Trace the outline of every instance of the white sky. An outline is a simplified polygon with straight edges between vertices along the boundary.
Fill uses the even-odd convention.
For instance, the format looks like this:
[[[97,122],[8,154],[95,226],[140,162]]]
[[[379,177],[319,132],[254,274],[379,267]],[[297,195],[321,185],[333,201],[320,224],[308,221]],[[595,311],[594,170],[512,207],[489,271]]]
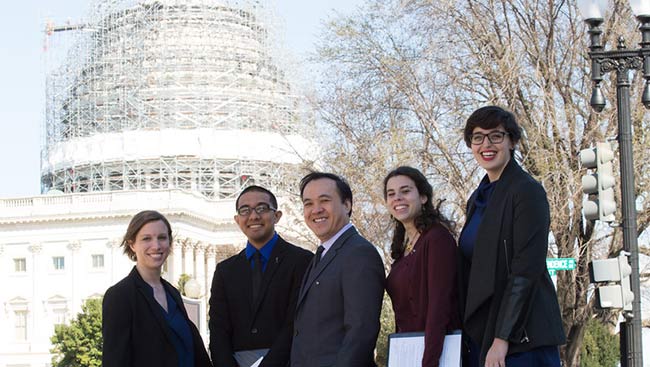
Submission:
[[[74,21],[84,16],[90,5],[90,0],[23,0],[5,2],[0,17],[0,197],[26,196],[38,194],[40,190],[40,144],[45,111],[44,35],[43,31],[46,19],[51,19],[56,24],[61,24],[69,20]],[[322,21],[335,13],[348,14],[361,4],[363,0],[274,0],[277,6],[277,14],[283,19],[285,26],[284,38],[290,53],[299,57],[313,50],[313,45],[321,28]]]

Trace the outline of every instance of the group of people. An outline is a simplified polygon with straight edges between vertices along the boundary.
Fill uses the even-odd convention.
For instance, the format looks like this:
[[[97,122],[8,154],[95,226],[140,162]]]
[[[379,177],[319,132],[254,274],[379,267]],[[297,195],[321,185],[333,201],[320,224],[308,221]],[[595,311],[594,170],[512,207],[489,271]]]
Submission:
[[[167,219],[156,211],[141,211],[130,222],[122,244],[125,253],[137,263],[129,275],[106,291],[103,308],[103,366],[242,367],[251,356],[263,367],[374,366],[374,350],[380,327],[380,316],[384,289],[392,300],[397,332],[424,332],[423,367],[438,366],[446,333],[463,329],[463,367],[560,366],[558,346],[566,343],[555,289],[546,268],[550,215],[545,190],[514,160],[514,150],[522,135],[513,113],[496,105],[477,109],[467,120],[463,139],[486,174],[467,202],[465,224],[456,242],[453,223],[439,211],[440,201],[434,204],[432,187],[420,170],[405,166],[392,170],[383,181],[384,200],[394,224],[391,248],[392,265],[387,278],[378,249],[358,233],[351,221],[353,193],[344,178],[332,173],[312,172],[299,182],[305,223],[321,243],[315,254],[285,241],[274,228],[282,216],[274,193],[258,185],[245,188],[237,199],[235,221],[248,240],[244,250],[216,265],[209,302],[210,357],[194,324],[189,319],[178,291],[161,277],[162,266],[170,251],[172,231]]]

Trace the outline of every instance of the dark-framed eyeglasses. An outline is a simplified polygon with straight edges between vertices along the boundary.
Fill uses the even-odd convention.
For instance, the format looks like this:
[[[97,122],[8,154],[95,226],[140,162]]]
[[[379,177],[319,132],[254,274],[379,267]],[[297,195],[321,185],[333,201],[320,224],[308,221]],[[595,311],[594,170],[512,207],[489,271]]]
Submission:
[[[493,131],[487,134],[479,133],[473,133],[470,137],[470,141],[472,145],[481,145],[484,141],[485,137],[487,137],[490,143],[494,144],[498,144],[504,141],[505,136],[509,135],[509,132],[499,131]]]
[[[265,203],[257,205],[253,209],[249,206],[243,206],[237,209],[237,215],[245,217],[249,216],[254,210],[257,214],[262,214],[266,213],[270,211],[276,211],[276,208],[271,207],[269,204],[263,204]]]

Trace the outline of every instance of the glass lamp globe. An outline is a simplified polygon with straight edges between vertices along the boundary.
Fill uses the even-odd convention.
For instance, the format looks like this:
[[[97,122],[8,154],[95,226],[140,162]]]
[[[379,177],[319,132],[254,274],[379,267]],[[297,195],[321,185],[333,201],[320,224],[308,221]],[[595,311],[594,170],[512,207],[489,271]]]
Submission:
[[[650,0],[630,0],[630,5],[634,14],[638,17],[640,16],[644,16],[646,17],[650,16]]]
[[[201,287],[197,280],[193,278],[187,281],[184,286],[184,289],[186,296],[197,300],[200,296],[201,292]]]
[[[579,10],[581,15],[585,20],[592,19],[603,19],[603,14],[607,8],[608,0],[578,0],[577,2]],[[639,1],[649,1],[647,0],[636,0]]]

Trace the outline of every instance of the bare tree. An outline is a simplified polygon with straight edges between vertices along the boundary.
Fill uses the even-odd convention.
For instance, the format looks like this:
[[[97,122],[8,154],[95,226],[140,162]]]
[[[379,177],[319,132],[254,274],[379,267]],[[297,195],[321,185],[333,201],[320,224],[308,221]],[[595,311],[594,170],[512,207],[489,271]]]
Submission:
[[[579,181],[585,171],[579,166],[578,153],[596,142],[617,136],[614,78],[604,81],[610,103],[603,113],[594,113],[588,104],[591,90],[586,30],[573,1],[537,0],[467,0],[463,1],[413,0],[370,0],[355,15],[331,20],[327,25],[316,60],[320,64],[319,93],[314,100],[332,143],[325,153],[329,167],[349,178],[355,191],[355,220],[364,234],[378,244],[387,245],[392,226],[382,205],[381,182],[385,174],[397,165],[410,164],[420,168],[429,175],[438,198],[446,199],[445,214],[462,223],[465,200],[478,183],[479,172],[462,140],[462,127],[467,116],[478,107],[488,104],[504,105],[516,114],[524,130],[517,157],[531,174],[544,184],[551,206],[551,256],[577,258],[577,270],[558,275],[558,293],[568,342],[561,354],[566,365],[577,365],[586,321],[594,315],[593,304],[588,301],[588,262],[595,256],[606,256],[617,253],[621,246],[621,230],[586,222],[581,214],[583,198]],[[638,200],[648,202],[650,144],[646,114],[639,100],[641,84],[637,73],[632,84],[636,182]],[[617,0],[605,26],[606,46],[620,35],[632,42],[639,42],[628,6]],[[639,212],[638,223],[640,234],[650,223],[650,211]]]

